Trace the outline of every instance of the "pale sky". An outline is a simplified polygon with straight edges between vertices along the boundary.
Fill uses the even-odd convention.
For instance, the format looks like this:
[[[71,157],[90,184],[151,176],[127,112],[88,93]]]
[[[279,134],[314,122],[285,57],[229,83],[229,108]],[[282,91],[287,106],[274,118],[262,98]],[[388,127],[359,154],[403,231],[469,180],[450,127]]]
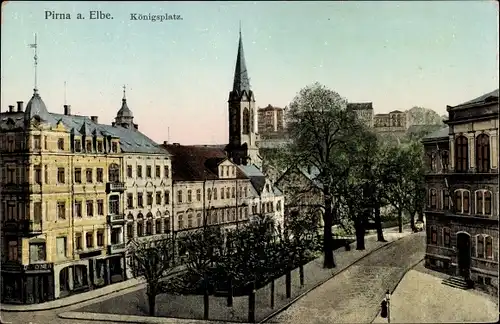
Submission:
[[[98,115],[100,122],[111,123],[121,105],[123,85],[127,85],[128,104],[141,131],[158,142],[166,140],[170,128],[170,141],[185,144],[228,143],[228,114],[227,101],[233,78],[237,51],[239,23],[241,19],[245,56],[257,107],[288,105],[301,88],[318,81],[352,102],[373,102],[375,114],[419,106],[433,109],[441,115],[445,113],[446,105],[455,105],[498,88],[498,5],[496,1],[358,2],[156,2],[29,2],[13,1],[2,5],[1,52],[1,98],[2,112],[17,101],[29,102],[34,84],[33,50],[28,47],[38,33],[38,89],[50,112],[62,113],[64,102],[64,82],[67,82],[66,96],[74,114]],[[131,13],[180,15],[184,19],[159,22],[131,20]],[[45,10],[71,14],[71,20],[45,19]],[[89,10],[99,10],[112,15],[110,20],[89,20]],[[86,20],[77,20],[76,13],[82,13]]]

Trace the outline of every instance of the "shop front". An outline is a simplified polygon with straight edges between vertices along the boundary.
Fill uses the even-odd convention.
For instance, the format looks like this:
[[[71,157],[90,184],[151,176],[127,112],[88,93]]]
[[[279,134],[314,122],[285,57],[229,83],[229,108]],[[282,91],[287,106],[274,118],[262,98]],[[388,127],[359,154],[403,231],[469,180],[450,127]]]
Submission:
[[[49,301],[54,299],[54,271],[53,263],[39,263],[26,265],[22,265],[18,263],[13,263],[7,262],[2,264],[1,275],[2,283],[1,292],[1,299],[2,303],[11,304],[35,304]]]

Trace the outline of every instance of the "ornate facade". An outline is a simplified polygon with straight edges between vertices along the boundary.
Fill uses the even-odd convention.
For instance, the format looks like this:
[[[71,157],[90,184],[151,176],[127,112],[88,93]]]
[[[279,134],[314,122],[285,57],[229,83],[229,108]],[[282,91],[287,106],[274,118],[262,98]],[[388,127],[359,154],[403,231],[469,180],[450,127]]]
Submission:
[[[498,147],[498,90],[462,104],[447,107],[449,118],[447,122],[448,127],[431,134],[423,140],[425,148],[428,171],[426,179],[428,197],[425,211],[427,232],[426,266],[470,280],[488,290],[496,292],[498,288],[498,239],[499,202],[498,169],[499,162]]]
[[[12,106],[7,112],[1,114],[0,133],[1,153],[0,164],[2,172],[0,214],[2,218],[2,302],[37,303],[61,297],[71,293],[109,284],[113,275],[123,280],[123,261],[113,259],[107,254],[108,236],[107,215],[121,213],[120,206],[116,211],[110,207],[109,202],[116,199],[120,205],[123,183],[120,167],[120,140],[97,124],[97,117],[73,116],[68,105],[64,107],[64,114],[49,113],[36,89],[24,112],[20,101],[16,112]],[[113,272],[108,271],[110,262],[117,264]]]

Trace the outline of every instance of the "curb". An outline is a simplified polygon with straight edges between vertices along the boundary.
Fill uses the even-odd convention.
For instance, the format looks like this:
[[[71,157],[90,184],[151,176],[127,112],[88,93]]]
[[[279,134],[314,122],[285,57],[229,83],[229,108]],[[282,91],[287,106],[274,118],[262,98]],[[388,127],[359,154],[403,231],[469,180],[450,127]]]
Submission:
[[[97,295],[89,296],[76,301],[68,302],[67,304],[51,306],[43,307],[43,304],[23,305],[3,305],[0,307],[0,311],[5,312],[13,312],[11,313],[19,312],[17,313],[26,312],[41,311],[52,310],[71,306],[109,295],[115,293],[129,289],[135,288],[137,289],[141,289],[139,286],[147,284],[143,279],[138,280],[138,279],[133,278],[128,280],[135,280],[139,281],[137,283],[126,287],[117,288],[106,292],[102,291],[101,290],[101,294]],[[4,309],[5,306],[9,307],[10,306],[33,306],[29,308],[19,309]],[[176,274],[184,270],[177,270],[167,275],[170,276]]]
[[[409,267],[409,269],[403,273],[396,284],[393,289],[390,290],[390,294],[392,295],[399,285],[407,273],[417,266],[417,265],[425,259],[425,255],[424,257],[420,259]],[[374,317],[370,322],[370,324],[374,322],[377,317],[379,316],[380,312],[379,310]]]
[[[209,320],[187,319],[164,317],[139,316],[137,315],[122,315],[114,314],[94,313],[67,312],[58,314],[58,317],[64,319],[87,321],[98,321],[114,323],[153,324],[179,324],[183,323],[190,324],[204,324],[209,323],[216,324],[220,323],[229,324],[242,324],[242,322],[228,322]]]
[[[270,314],[260,321],[256,322],[260,324],[268,321],[277,315],[283,312],[300,299],[312,291],[325,283],[329,280],[340,274],[349,268],[357,263],[375,252],[387,247],[396,242],[402,239],[407,236],[403,236],[393,241],[387,243],[371,251],[365,255],[349,264],[339,271],[328,278],[319,282],[312,287],[308,289],[294,298],[288,303],[283,306],[274,312]]]

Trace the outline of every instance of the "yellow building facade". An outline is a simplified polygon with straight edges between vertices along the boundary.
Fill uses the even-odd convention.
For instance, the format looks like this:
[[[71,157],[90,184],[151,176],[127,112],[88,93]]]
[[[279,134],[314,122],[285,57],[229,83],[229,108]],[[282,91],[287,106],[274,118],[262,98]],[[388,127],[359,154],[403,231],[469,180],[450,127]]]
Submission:
[[[119,138],[107,133],[91,118],[84,116],[71,116],[70,106],[65,106],[64,114],[49,113],[36,90],[24,111],[22,102],[18,102],[17,111],[12,105],[7,112],[1,114],[0,123],[1,178],[0,213],[2,219],[2,302],[37,303],[111,283],[110,277],[118,272],[124,278],[124,257],[114,261],[108,256],[109,220],[111,214],[123,217],[123,176],[120,171],[121,162]],[[121,262],[121,266],[110,266]]]

